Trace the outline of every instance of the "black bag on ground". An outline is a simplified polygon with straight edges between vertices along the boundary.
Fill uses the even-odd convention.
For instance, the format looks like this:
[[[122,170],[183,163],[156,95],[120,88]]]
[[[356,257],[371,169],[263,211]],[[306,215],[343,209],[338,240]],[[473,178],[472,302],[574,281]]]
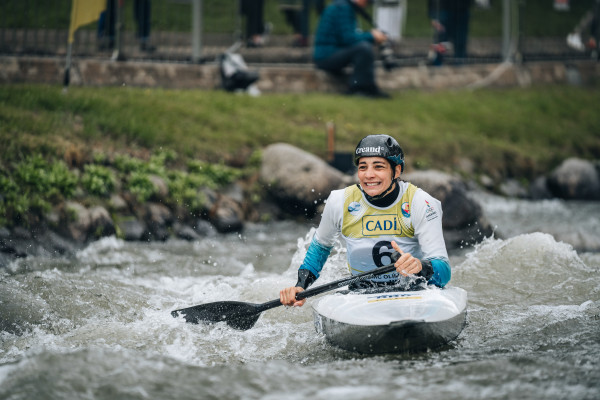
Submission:
[[[222,88],[227,91],[245,90],[252,84],[258,80],[259,76],[257,71],[250,71],[244,61],[242,56],[239,54],[227,51],[219,56],[219,66],[221,78]]]

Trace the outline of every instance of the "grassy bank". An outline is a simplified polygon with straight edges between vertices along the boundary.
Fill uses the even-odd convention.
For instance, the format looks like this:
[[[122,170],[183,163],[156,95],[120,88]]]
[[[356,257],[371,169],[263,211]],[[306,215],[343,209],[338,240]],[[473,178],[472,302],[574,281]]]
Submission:
[[[214,162],[221,160],[233,165],[243,165],[252,151],[275,142],[287,142],[323,157],[326,153],[326,124],[331,121],[336,124],[336,147],[338,151],[351,151],[362,135],[385,131],[399,138],[406,151],[409,167],[453,169],[465,158],[474,161],[477,172],[527,178],[543,172],[567,157],[600,158],[600,115],[593,106],[600,100],[600,91],[569,87],[549,87],[480,91],[460,91],[429,93],[410,91],[395,94],[393,101],[374,101],[328,94],[241,96],[218,91],[186,91],[128,88],[73,88],[65,95],[58,86],[11,85],[0,87],[0,138],[3,144],[0,153],[4,166],[29,154],[39,154],[85,162],[96,152],[127,152],[144,157],[159,148],[175,151],[182,159],[196,158]]]
[[[36,155],[49,162],[59,161],[84,174],[86,165],[106,162],[124,154],[149,163],[153,154],[168,154],[168,167],[186,169],[196,160],[225,164],[236,167],[245,166],[255,151],[271,143],[287,142],[322,157],[326,157],[326,124],[331,121],[336,125],[336,151],[351,152],[359,139],[368,133],[388,133],[398,138],[407,153],[407,168],[432,168],[471,174],[486,174],[498,180],[508,177],[529,180],[550,170],[567,157],[575,156],[590,159],[600,159],[600,115],[594,107],[600,100],[600,91],[573,87],[544,87],[525,89],[438,92],[430,93],[411,91],[396,93],[392,101],[376,101],[324,94],[291,95],[269,94],[254,98],[217,91],[187,91],[129,88],[71,88],[66,95],[56,86],[9,85],[0,87],[0,168],[5,179],[13,174],[17,165]],[[186,181],[190,186],[204,178],[197,178]],[[465,170],[465,160],[470,160],[472,167]]]

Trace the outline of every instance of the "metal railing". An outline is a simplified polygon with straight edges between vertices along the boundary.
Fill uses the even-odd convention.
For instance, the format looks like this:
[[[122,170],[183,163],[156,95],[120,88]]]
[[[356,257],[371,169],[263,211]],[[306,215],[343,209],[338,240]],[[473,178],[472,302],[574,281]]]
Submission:
[[[570,0],[570,10],[556,10],[553,0],[490,0],[490,8],[473,6],[471,12],[468,54],[463,63],[497,62],[509,59],[515,61],[584,59],[597,56],[597,47],[578,50],[567,45],[566,39],[587,11],[595,6],[597,0]],[[133,0],[117,0],[119,17],[115,27],[118,38],[118,59],[178,62],[190,63],[215,60],[218,55],[242,37],[243,21],[239,14],[239,0],[152,0],[151,5],[151,26],[149,47],[141,48],[134,16]],[[61,57],[67,54],[67,41],[72,0],[3,0],[0,4],[0,55]],[[265,21],[274,21],[275,28],[267,45],[258,49],[242,49],[248,62],[311,62],[311,48],[291,48],[291,28],[287,26],[280,9],[281,0],[265,0]],[[401,66],[427,61],[433,37],[423,4],[425,0],[408,0],[401,39],[394,43],[395,56]],[[115,47],[102,42],[98,21],[77,30],[72,50],[73,57],[115,58]],[[319,16],[311,12],[311,31],[313,33]],[[584,44],[591,33],[587,30],[581,33]],[[455,61],[449,51],[448,62]],[[369,29],[368,25],[361,21],[362,28]]]

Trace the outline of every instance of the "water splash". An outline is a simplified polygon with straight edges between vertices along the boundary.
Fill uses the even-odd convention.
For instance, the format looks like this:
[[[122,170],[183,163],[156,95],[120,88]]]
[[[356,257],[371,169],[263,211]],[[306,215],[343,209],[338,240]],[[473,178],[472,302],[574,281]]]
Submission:
[[[110,238],[82,250],[75,259],[21,261],[16,273],[4,272],[0,276],[0,398],[8,398],[22,392],[28,399],[43,398],[257,398],[313,398],[317,399],[390,397],[423,398],[436,397],[474,399],[485,393],[500,398],[535,397],[541,393],[546,398],[598,398],[600,342],[599,289],[600,256],[593,253],[577,253],[573,247],[546,233],[533,232],[506,239],[489,239],[455,260],[451,284],[469,291],[469,323],[457,341],[444,350],[409,356],[362,356],[334,348],[313,330],[310,303],[301,308],[278,307],[263,313],[253,329],[239,332],[225,325],[192,325],[170,315],[172,309],[211,301],[234,300],[260,303],[277,298],[280,289],[296,282],[296,271],[314,234],[303,225],[289,225],[253,228],[241,236],[225,236],[194,243],[175,241],[148,244],[123,242]],[[319,281],[324,282],[348,275],[343,244],[337,243]],[[415,373],[428,385],[414,385]]]
[[[452,284],[462,286],[471,293],[470,298],[477,304],[503,304],[517,302],[529,304],[553,304],[564,302],[582,302],[588,299],[590,291],[598,287],[588,280],[597,273],[585,264],[571,245],[556,241],[551,235],[542,233],[532,233],[517,236],[506,240],[489,238],[475,247],[473,251],[467,254],[465,260],[453,269]]]

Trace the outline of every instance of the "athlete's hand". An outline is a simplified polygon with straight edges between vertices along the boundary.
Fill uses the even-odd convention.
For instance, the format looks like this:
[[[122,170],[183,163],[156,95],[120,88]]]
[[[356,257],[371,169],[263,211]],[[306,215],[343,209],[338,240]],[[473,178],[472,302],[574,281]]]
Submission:
[[[289,287],[280,291],[280,301],[283,305],[288,306],[297,306],[299,307],[304,305],[307,299],[297,300],[295,299],[296,294],[302,292],[304,289],[300,287]]]
[[[413,257],[410,253],[406,253],[402,251],[396,242],[392,241],[391,243],[393,248],[400,254],[400,258],[395,262],[395,267],[397,272],[403,276],[407,276],[417,274],[422,270],[422,266],[421,261],[417,258]]]

